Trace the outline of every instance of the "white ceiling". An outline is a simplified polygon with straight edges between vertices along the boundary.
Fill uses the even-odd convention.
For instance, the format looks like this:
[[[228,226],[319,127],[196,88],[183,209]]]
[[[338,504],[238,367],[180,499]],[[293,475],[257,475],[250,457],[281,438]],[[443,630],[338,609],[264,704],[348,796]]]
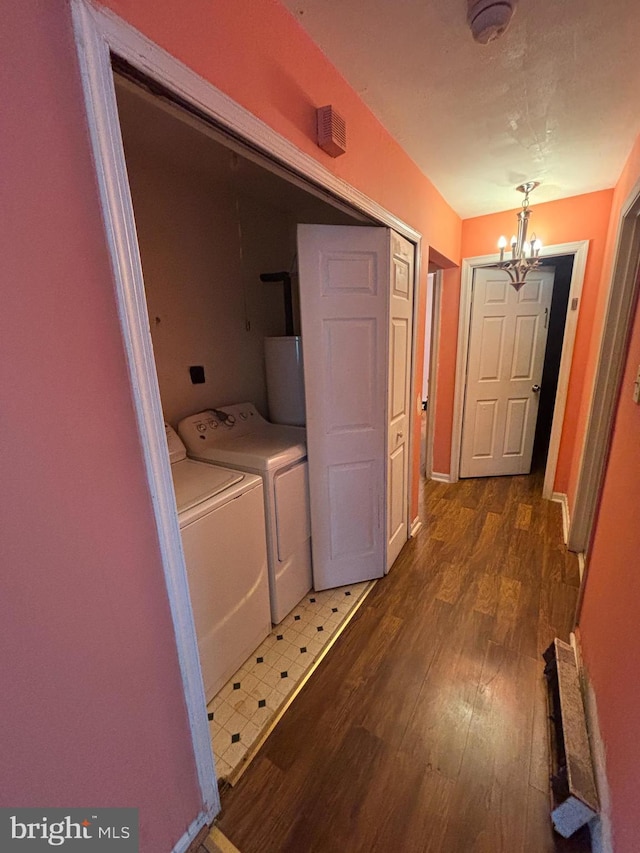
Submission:
[[[531,205],[614,186],[640,127],[640,7],[637,0],[520,0],[510,27],[502,38],[485,46],[474,42],[466,23],[466,0],[282,0],[326,55],[462,218],[518,207],[522,198],[513,188],[525,180],[540,180],[542,184],[531,197]]]

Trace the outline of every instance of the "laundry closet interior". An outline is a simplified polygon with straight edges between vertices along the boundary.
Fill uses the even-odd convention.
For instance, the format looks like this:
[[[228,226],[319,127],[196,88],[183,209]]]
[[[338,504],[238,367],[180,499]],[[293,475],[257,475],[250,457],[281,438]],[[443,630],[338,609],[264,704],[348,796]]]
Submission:
[[[315,517],[309,507],[308,444],[309,417],[327,407],[356,409],[348,417],[367,427],[368,407],[383,409],[384,444],[368,449],[387,491],[382,502],[390,517],[382,523],[385,555],[391,563],[408,535],[408,468],[412,309],[383,332],[386,346],[395,351],[400,368],[387,375],[387,364],[369,357],[371,373],[347,405],[344,388],[320,400],[313,375],[317,365],[307,366],[306,412],[301,362],[305,342],[299,284],[298,225],[357,226],[365,238],[375,222],[202,120],[183,106],[115,72],[117,104],[143,274],[148,316],[207,701],[225,700],[229,706],[209,705],[209,719],[234,714],[231,677],[249,658],[263,662],[270,643],[276,645],[287,625],[317,603],[314,589],[326,589],[327,632],[334,629],[343,610],[340,594],[358,600],[372,575],[361,567],[335,589],[331,576],[314,580],[310,559]],[[362,552],[380,550],[380,538],[367,515],[355,512],[351,528],[323,531],[338,558],[342,541],[353,541]],[[328,333],[335,346],[328,360],[371,346],[371,324],[360,319],[350,325],[335,320]],[[366,490],[370,459],[344,462],[339,476]],[[395,277],[413,298],[413,266],[401,262]],[[233,725],[217,722],[236,744],[242,735]],[[213,739],[218,766],[231,770],[235,761],[224,761]],[[244,674],[254,697],[261,696],[251,672]],[[397,447],[389,448],[389,425],[395,423]],[[257,699],[261,708],[284,696],[282,689],[271,700]],[[295,645],[308,651],[304,635],[296,633]],[[254,720],[244,731],[255,737],[260,726]],[[348,373],[350,364],[333,364],[336,373]],[[325,488],[318,474],[310,490]],[[278,674],[304,668],[298,662]],[[328,424],[327,436],[341,431]],[[388,241],[389,229],[376,229]],[[376,394],[366,383],[380,385]]]

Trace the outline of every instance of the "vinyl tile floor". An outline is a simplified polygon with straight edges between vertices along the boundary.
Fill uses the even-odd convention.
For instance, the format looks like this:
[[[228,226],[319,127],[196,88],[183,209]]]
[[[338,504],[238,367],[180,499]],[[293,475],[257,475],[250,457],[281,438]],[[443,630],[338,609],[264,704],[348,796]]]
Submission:
[[[270,634],[213,699],[207,708],[218,779],[231,781],[247,760],[252,747],[268,728],[327,646],[375,582],[370,581],[319,592],[310,591],[292,611]]]

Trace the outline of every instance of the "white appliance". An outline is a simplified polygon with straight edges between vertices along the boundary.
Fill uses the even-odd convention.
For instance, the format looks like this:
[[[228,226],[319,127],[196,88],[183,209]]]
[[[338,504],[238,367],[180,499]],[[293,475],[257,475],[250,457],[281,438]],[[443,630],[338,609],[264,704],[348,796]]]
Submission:
[[[202,412],[183,419],[177,427],[190,456],[201,461],[221,464],[231,468],[262,475],[264,479],[264,497],[272,622],[276,625],[290,612],[312,586],[311,542],[306,435],[304,428],[271,424],[260,415],[252,403],[242,403]]]
[[[188,459],[186,449],[173,429],[165,423],[176,501],[207,703],[214,696],[268,634],[271,629],[262,479],[257,476]]]
[[[304,426],[306,421],[302,340],[300,336],[283,336],[281,337],[265,337],[264,343],[266,385],[270,419],[273,423],[300,426]]]

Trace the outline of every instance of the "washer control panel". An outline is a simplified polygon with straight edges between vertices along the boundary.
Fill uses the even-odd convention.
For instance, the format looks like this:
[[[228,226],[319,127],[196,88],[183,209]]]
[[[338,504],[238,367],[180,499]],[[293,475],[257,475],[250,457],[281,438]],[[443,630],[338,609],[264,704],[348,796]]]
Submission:
[[[188,451],[193,452],[197,447],[201,447],[206,444],[214,444],[230,436],[239,437],[254,431],[257,425],[267,423],[258,412],[253,403],[247,402],[204,411],[187,417],[178,424],[178,432],[185,443]]]
[[[186,458],[187,454],[185,447],[183,443],[171,425],[165,422],[165,430],[170,459],[171,464],[181,461]]]

